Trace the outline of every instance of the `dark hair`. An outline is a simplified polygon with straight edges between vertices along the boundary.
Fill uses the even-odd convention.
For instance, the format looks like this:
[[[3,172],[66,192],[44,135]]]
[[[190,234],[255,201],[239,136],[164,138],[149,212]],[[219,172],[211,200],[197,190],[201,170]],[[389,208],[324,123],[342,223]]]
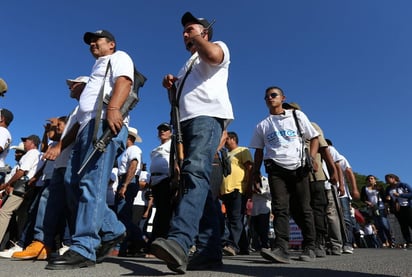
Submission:
[[[58,119],[58,121],[62,122],[67,123],[68,117],[69,116],[60,116]]]
[[[365,179],[365,181],[368,181],[370,177],[372,177],[376,179],[377,178],[373,175],[367,175]]]
[[[394,178],[396,182],[400,182],[400,179],[397,175],[393,174],[389,174],[385,175],[385,180],[388,178]]]
[[[325,139],[325,140],[329,146],[333,146],[333,144],[331,140],[326,138]]]
[[[228,137],[234,139],[237,145],[239,142],[238,135],[234,132],[227,132]]]
[[[267,93],[271,90],[275,89],[280,91],[283,96],[284,94],[283,90],[279,87],[275,86],[270,86],[272,87],[268,87],[265,91],[265,97]]]

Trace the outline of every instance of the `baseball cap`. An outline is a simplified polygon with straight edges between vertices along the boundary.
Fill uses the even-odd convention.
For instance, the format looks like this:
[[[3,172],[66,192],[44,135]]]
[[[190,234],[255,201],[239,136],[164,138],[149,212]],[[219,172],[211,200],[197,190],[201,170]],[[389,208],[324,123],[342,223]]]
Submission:
[[[13,121],[14,117],[12,112],[7,109],[3,109],[5,108],[1,109],[0,110],[0,115],[4,117],[5,122],[7,126]]]
[[[11,146],[10,149],[15,149],[13,150],[19,151],[26,152],[24,148],[24,144],[25,143],[21,142],[16,146]]]
[[[213,32],[213,28],[208,26],[210,25],[209,21],[204,18],[197,18],[190,13],[191,12],[187,12],[182,16],[181,21],[183,28],[186,24],[191,23],[196,23],[201,25],[206,28],[209,27],[208,30],[208,39],[211,40],[212,38]]]
[[[6,93],[8,89],[7,83],[1,78],[0,79],[0,96],[4,96],[4,93]]]
[[[89,77],[87,76],[80,76],[74,79],[67,79],[66,82],[68,86],[70,86],[74,83],[88,83],[89,79]]]
[[[96,37],[100,38],[104,37],[109,39],[111,41],[115,41],[115,39],[114,37],[109,31],[105,30],[98,30],[94,32],[87,32],[85,33],[83,38],[85,43],[89,45],[92,39],[92,38]]]
[[[169,124],[165,122],[164,122],[159,125],[157,127],[158,130],[164,129],[169,130],[171,130],[171,128],[170,124]]]
[[[24,143],[26,140],[30,140],[37,146],[39,146],[41,141],[39,137],[38,136],[33,134],[34,135],[31,135],[27,137],[22,137],[21,139]]]
[[[142,142],[142,138],[138,135],[138,131],[137,129],[132,127],[128,127],[128,135],[133,136],[135,138],[135,142]]]

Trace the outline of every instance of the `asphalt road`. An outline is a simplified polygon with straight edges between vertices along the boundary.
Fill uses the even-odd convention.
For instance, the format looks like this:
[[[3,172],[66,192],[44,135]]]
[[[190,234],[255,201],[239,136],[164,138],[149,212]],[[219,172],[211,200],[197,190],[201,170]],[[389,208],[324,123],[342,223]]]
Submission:
[[[318,277],[327,276],[337,277],[356,276],[412,276],[412,249],[355,249],[355,253],[351,255],[333,256],[318,259],[314,262],[308,263],[293,259],[291,264],[275,264],[267,262],[256,252],[246,256],[224,257],[224,266],[218,270],[212,271],[189,271],[183,276],[217,276],[221,277],[228,276],[290,276],[309,277],[314,276]],[[47,261],[17,261],[5,259],[0,259],[0,276],[34,277],[39,276],[61,276],[65,277],[70,276],[161,276],[174,275],[163,262],[157,259],[150,259],[134,257],[129,258],[109,257],[103,263],[91,268],[59,271],[52,271],[44,269]],[[298,253],[292,253],[297,257]]]

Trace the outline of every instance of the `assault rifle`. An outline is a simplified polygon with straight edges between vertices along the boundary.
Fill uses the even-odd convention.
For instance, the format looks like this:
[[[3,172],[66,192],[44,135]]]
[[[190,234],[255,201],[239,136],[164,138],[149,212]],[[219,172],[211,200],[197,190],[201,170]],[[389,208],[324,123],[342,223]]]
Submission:
[[[135,106],[139,101],[138,92],[140,87],[142,87],[147,79],[147,78],[135,69],[134,70],[134,84],[132,89],[130,92],[128,97],[120,110],[123,120]],[[76,174],[80,175],[91,160],[97,152],[103,153],[113,137],[115,136],[111,130],[111,129],[107,127],[102,136],[95,142],[93,151],[89,155],[84,161],[82,165]]]

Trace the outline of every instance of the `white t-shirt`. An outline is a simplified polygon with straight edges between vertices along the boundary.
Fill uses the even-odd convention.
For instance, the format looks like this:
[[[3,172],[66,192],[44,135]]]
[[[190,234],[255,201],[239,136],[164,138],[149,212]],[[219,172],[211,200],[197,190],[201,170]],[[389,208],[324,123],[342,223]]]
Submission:
[[[260,149],[264,149],[264,159],[270,159],[274,160],[276,164],[290,170],[294,170],[301,166],[302,158],[304,154],[302,151],[302,139],[299,134],[294,117],[293,116],[292,110],[285,110],[285,114],[281,115],[270,115],[258,124],[256,127],[250,143],[250,148]],[[304,140],[311,140],[319,135],[303,112],[296,110],[296,114],[299,122]]]
[[[346,175],[345,171],[349,168],[351,168],[350,164],[349,163],[345,157],[338,152],[334,146],[329,146],[328,149],[329,149],[333,160],[336,162],[338,161],[342,171],[344,178],[343,178],[345,194],[340,196],[339,197],[339,198],[346,197],[352,198],[349,192],[349,189],[347,184]]]
[[[142,151],[137,145],[133,145],[128,147],[127,148],[122,154],[119,159],[119,169],[118,174],[121,175],[126,174],[131,162],[134,160],[138,160],[138,165],[136,170],[135,175],[139,174],[141,169]]]
[[[114,183],[109,183],[107,188],[106,197],[106,202],[108,206],[114,206],[115,204],[115,196],[118,184],[118,179],[117,174],[118,176],[118,170],[117,168],[113,168],[111,173],[110,180]]]
[[[193,59],[195,59],[192,69],[184,83],[179,103],[180,119],[182,121],[194,118],[200,116],[207,116],[228,119],[227,124],[233,119],[233,113],[227,86],[228,74],[230,59],[230,53],[225,43],[218,41],[216,42],[222,49],[224,54],[224,58],[221,64],[217,65],[211,65],[201,60],[196,51],[180,70],[177,76],[179,79],[176,84],[176,87],[179,88],[179,81],[183,79],[187,70]]]
[[[147,201],[145,197],[145,194],[147,190],[147,188],[143,188],[145,189],[139,189],[137,194],[135,198],[134,199],[133,205],[143,206],[147,206]],[[150,173],[146,171],[141,171],[139,177],[139,181],[144,181],[147,183],[149,183],[150,179]]]
[[[105,75],[109,59],[110,61],[112,70],[109,70],[104,87],[104,95],[111,95],[113,87],[118,77],[126,76],[133,81],[134,71],[133,61],[128,54],[122,51],[117,51],[111,55],[104,56],[97,59],[93,67],[89,80],[82,93],[79,100],[79,111],[77,115],[77,120],[80,125],[80,131],[87,124],[89,120],[95,117],[98,102],[97,100]],[[102,110],[102,118],[105,118],[105,109]]]
[[[252,196],[252,203],[253,203],[251,215],[256,216],[262,214],[266,214],[270,212],[271,210],[271,197],[269,185],[267,177],[263,176],[262,177],[262,187],[260,188],[261,192],[262,193],[254,193]]]
[[[19,162],[19,169],[20,169],[26,172],[26,174],[25,174],[28,178],[28,179],[32,178],[35,174],[37,170],[37,167],[40,160],[40,152],[36,149],[31,149],[24,154]]]
[[[8,154],[10,147],[12,139],[11,135],[8,129],[4,127],[0,127],[0,146],[3,150],[0,154],[0,167],[4,167],[5,165],[5,160]]]
[[[166,142],[158,146],[152,150],[151,155],[150,173],[152,174],[155,173],[155,176],[151,175],[151,185],[155,185],[157,184],[162,180],[168,177],[170,172],[169,171],[169,163],[171,144],[171,139]],[[161,173],[161,175],[158,174]]]

